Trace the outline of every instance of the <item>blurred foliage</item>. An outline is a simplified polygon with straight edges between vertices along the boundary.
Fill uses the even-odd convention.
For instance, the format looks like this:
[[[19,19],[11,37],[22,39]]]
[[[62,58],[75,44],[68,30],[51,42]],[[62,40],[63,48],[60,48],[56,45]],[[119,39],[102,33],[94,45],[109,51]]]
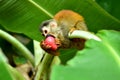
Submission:
[[[33,40],[41,41],[43,38],[39,31],[39,27],[42,21],[49,19],[51,19],[57,12],[61,10],[66,9],[72,10],[82,15],[84,18],[89,30],[92,32],[97,33],[97,35],[104,41],[100,42],[99,42],[92,40],[87,41],[85,49],[81,51],[74,49],[60,50],[61,54],[60,56],[61,62],[65,66],[55,66],[52,71],[52,73],[51,80],[74,80],[82,79],[85,80],[105,80],[109,79],[110,80],[114,80],[112,79],[118,80],[120,79],[119,74],[120,74],[119,65],[120,61],[119,54],[120,53],[119,46],[120,42],[119,38],[120,34],[119,32],[115,32],[120,30],[120,18],[119,14],[120,14],[119,6],[120,1],[118,0],[73,0],[69,1],[65,0],[0,0],[0,29],[7,31],[10,34],[16,38],[23,44],[34,54],[33,43],[32,39]],[[8,61],[13,61],[11,65],[14,66],[14,61],[15,59],[15,64],[23,63],[27,61],[20,56],[21,53],[17,50],[11,44],[0,38],[0,47],[2,47],[3,52],[7,55]],[[0,79],[8,80],[13,80],[13,76],[15,76],[14,70],[11,70],[8,63],[1,60],[2,56],[0,56],[0,69],[2,72],[2,74],[0,74]],[[115,31],[99,31],[104,29],[109,30],[117,30]],[[20,55],[16,55],[17,52]],[[10,73],[12,74],[14,75],[10,75]],[[6,77],[3,76],[6,75]],[[23,79],[23,77],[20,78]]]
[[[119,9],[120,5],[119,6],[120,1],[118,0],[96,0],[96,2],[108,12],[115,17],[119,19],[120,19],[120,15],[119,17],[120,11]]]

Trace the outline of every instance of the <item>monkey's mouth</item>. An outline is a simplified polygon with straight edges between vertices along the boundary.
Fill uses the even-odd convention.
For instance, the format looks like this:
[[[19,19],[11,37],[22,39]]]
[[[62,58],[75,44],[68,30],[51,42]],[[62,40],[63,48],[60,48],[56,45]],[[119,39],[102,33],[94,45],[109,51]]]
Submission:
[[[55,38],[55,36],[51,34],[48,34],[44,37],[48,38],[46,37],[51,37]]]
[[[50,50],[54,51],[58,50],[59,46],[60,48],[60,43],[59,39],[50,34],[48,34],[45,39],[45,40],[41,42],[41,45],[44,50]]]

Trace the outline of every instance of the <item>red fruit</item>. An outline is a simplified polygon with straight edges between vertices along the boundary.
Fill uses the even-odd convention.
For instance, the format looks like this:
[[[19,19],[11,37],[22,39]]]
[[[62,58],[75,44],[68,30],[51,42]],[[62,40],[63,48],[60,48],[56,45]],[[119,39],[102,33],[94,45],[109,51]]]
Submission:
[[[46,46],[49,46],[51,50],[57,50],[57,45],[55,43],[55,38],[51,36],[50,36],[46,38],[44,42]]]

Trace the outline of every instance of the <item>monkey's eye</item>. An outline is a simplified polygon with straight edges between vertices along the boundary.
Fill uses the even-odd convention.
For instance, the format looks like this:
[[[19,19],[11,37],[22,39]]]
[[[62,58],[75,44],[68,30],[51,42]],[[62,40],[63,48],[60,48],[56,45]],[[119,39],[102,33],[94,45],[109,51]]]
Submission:
[[[48,31],[47,30],[43,30],[45,31],[43,32],[47,34]]]
[[[49,33],[49,28],[45,27],[43,27],[42,31],[42,35],[45,36]]]

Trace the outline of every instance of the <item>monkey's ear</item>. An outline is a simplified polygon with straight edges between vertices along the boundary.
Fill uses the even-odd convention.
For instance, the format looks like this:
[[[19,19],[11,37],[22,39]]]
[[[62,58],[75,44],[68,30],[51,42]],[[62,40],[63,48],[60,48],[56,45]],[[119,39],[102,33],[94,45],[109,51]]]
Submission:
[[[57,27],[57,22],[56,21],[52,21],[51,23],[50,21],[50,26],[54,28]]]

